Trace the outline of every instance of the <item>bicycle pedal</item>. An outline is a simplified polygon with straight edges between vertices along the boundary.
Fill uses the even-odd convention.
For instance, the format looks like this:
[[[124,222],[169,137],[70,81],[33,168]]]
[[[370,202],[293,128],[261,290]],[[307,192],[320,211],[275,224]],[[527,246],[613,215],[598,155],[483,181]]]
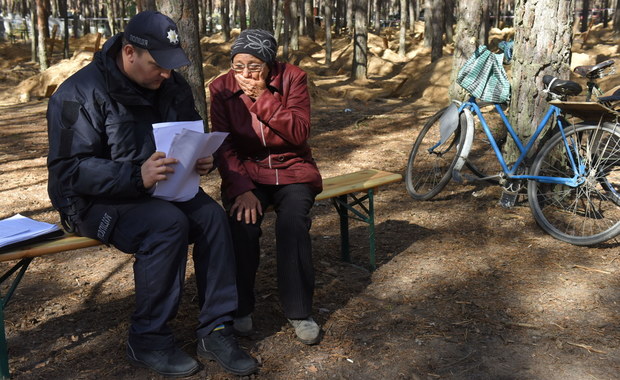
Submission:
[[[504,190],[501,196],[499,201],[499,205],[503,208],[507,208],[508,209],[513,207],[516,203],[516,201],[518,196],[518,192],[513,192]]]

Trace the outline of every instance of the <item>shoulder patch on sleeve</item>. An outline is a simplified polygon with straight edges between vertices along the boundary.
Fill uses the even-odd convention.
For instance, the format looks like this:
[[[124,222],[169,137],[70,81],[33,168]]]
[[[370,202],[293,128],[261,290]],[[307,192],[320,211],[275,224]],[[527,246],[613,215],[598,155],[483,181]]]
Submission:
[[[73,101],[63,101],[61,114],[63,127],[68,128],[75,124],[79,116],[80,108],[81,107],[80,103]]]

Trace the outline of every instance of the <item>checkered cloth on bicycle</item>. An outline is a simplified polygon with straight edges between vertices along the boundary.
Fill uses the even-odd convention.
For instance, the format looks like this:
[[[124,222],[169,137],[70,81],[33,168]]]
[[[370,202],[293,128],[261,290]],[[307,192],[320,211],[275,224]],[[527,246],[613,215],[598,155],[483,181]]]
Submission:
[[[456,81],[460,85],[472,95],[480,100],[496,103],[503,103],[508,101],[510,97],[510,85],[505,71],[502,65],[503,54],[495,54],[488,50],[487,46],[481,45],[465,63],[459,72]]]

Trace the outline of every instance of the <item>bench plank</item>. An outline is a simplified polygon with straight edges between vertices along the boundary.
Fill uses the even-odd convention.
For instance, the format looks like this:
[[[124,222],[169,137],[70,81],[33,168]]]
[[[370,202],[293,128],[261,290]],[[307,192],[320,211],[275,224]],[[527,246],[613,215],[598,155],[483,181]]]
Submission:
[[[324,179],[323,184],[323,191],[317,195],[316,200],[320,200],[327,199],[351,193],[364,191],[384,185],[401,181],[402,175],[389,172],[372,169],[368,169],[352,173],[346,174]]]
[[[77,236],[72,234],[68,234],[60,238],[52,240],[42,243],[40,242],[13,249],[5,253],[0,253],[0,262],[25,258],[31,257],[30,258],[44,255],[100,245],[103,244],[99,241],[91,238]]]

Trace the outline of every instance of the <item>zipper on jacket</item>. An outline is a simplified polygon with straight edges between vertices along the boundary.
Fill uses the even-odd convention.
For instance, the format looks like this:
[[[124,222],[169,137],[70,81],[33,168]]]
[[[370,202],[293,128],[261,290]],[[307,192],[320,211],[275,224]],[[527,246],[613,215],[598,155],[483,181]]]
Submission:
[[[264,132],[263,123],[259,121],[259,124],[261,133],[261,137],[263,145],[267,149],[268,155],[268,164],[269,168],[272,168],[271,157],[269,148],[267,148],[267,147],[266,140],[264,134]]]
[[[272,164],[270,151],[267,147],[266,140],[264,134],[264,132],[263,123],[259,121],[262,142],[264,146],[267,150],[268,156],[268,165],[270,169],[273,169]],[[274,184],[279,185],[279,176],[278,169],[275,169],[276,183]]]

